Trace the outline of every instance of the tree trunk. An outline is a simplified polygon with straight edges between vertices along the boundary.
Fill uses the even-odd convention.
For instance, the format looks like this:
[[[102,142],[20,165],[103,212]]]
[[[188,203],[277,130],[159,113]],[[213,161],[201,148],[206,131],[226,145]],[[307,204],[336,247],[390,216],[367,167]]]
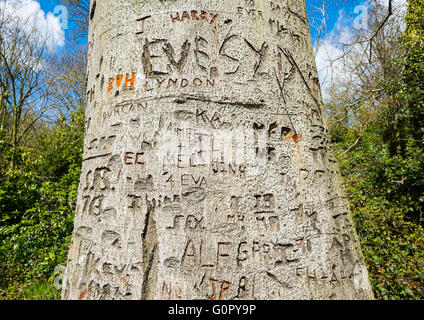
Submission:
[[[84,157],[74,230],[62,292],[63,299],[373,299],[364,261],[334,158],[331,153],[304,0],[223,0],[127,1],[103,0],[91,2],[88,63],[88,93]]]

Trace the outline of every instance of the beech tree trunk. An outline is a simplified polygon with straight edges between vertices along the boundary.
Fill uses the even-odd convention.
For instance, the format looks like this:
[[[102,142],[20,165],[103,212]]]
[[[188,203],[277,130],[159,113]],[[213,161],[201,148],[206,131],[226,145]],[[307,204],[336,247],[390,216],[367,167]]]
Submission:
[[[73,236],[63,283],[62,299],[373,299],[366,268],[334,158],[331,152],[304,0],[126,0],[91,1],[90,14],[85,148]]]

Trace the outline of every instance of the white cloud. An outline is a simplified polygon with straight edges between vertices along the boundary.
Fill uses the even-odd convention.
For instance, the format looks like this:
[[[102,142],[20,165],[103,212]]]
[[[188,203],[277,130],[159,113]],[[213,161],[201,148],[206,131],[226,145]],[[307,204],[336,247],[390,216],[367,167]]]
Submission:
[[[65,34],[62,28],[59,20],[53,13],[49,12],[47,14],[42,10],[38,1],[32,0],[0,0],[0,10],[4,16],[4,17],[17,19],[25,30],[35,30],[41,37],[45,38],[49,47],[52,48],[63,46],[65,43]]]
[[[330,97],[330,93],[331,85],[337,80],[342,80],[346,75],[344,69],[344,65],[342,60],[338,59],[343,55],[343,51],[334,44],[333,44],[331,40],[324,40],[320,45],[316,55],[316,61],[323,97],[324,101],[328,101]]]

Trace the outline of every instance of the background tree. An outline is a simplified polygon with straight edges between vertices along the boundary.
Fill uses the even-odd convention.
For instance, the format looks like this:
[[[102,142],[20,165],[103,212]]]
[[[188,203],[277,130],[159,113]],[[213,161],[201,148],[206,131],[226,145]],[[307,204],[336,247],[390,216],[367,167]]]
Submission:
[[[51,37],[39,32],[35,22],[10,15],[5,9],[0,11],[0,89],[1,97],[0,120],[0,298],[18,298],[57,299],[59,291],[53,287],[54,273],[55,267],[63,263],[67,253],[75,208],[75,195],[79,180],[82,157],[84,122],[86,56],[85,46],[67,45],[66,50],[54,50]]]
[[[34,23],[29,20],[23,21],[10,15],[7,11],[2,11],[0,18],[0,87],[2,100],[1,121],[2,134],[5,135],[7,117],[11,119],[8,125],[8,137],[4,137],[11,145],[15,154],[22,141],[35,126],[38,121],[53,107],[49,102],[48,88],[45,79],[44,64],[48,63],[51,53],[48,44],[48,35],[40,35]],[[12,158],[12,165],[15,159]]]
[[[90,9],[90,0],[63,0],[64,4],[69,8],[70,16],[71,20],[76,24],[76,28],[72,31],[75,39],[87,36],[88,30],[88,25]]]
[[[47,84],[49,88],[49,97],[53,104],[56,108],[59,116],[62,117],[68,118],[70,114],[76,111],[85,104],[86,74],[85,72],[87,56],[87,49],[85,45],[79,45],[74,42],[68,45],[68,46],[63,54],[53,56],[46,67],[46,72],[48,75]]]

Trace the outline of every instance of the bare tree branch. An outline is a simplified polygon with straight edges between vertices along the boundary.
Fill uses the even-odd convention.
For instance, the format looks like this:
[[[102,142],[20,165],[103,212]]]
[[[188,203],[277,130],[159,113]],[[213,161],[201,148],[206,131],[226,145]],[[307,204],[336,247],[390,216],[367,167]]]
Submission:
[[[388,20],[393,13],[392,8],[392,0],[389,0],[388,9],[388,13],[387,15],[379,26],[376,31],[370,39],[369,41],[370,43],[369,60],[371,63],[372,55],[373,41],[374,39],[377,35],[380,30],[381,30]]]

